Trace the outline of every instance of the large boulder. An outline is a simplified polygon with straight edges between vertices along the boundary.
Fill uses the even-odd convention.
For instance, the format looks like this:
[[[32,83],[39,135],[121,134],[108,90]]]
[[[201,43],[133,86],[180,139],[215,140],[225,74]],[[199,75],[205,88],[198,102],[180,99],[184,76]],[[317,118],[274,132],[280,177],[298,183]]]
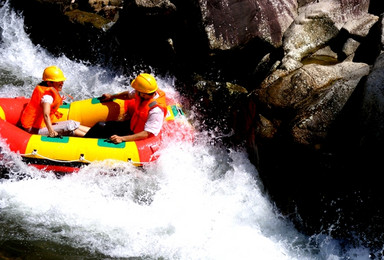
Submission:
[[[205,28],[211,49],[227,50],[233,48],[246,45],[250,41],[255,38],[259,38],[268,43],[276,47],[281,46],[283,34],[290,25],[297,15],[297,3],[294,1],[274,0],[270,1],[260,0],[241,0],[217,1],[199,0]]]
[[[290,111],[291,117],[280,118],[269,121],[285,121],[285,125],[289,125],[291,132],[293,142],[306,145],[317,145],[326,141],[328,132],[361,79],[369,74],[369,65],[362,63],[345,62],[327,66],[315,64],[308,64],[272,82],[266,81],[262,83],[262,87],[254,92],[257,96],[260,103],[268,108],[268,114],[273,115],[279,115],[274,111],[279,110]],[[269,117],[264,113],[264,120]],[[278,129],[274,130],[277,134]]]
[[[361,113],[359,116],[362,132],[361,144],[367,152],[372,155],[375,154],[374,158],[379,158],[384,155],[383,149],[382,148],[384,144],[384,89],[384,54],[381,54],[377,59],[372,69],[372,71],[369,75],[366,82],[363,94],[363,103]]]

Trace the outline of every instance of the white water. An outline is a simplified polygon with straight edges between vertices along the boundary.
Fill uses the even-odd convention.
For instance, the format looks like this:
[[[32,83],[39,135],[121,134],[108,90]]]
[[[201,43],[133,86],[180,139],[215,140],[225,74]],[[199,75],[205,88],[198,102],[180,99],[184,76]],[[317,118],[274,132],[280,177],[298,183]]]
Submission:
[[[245,152],[211,146],[208,137],[200,133],[195,144],[175,143],[164,148],[158,161],[140,169],[126,163],[106,162],[95,163],[83,169],[78,173],[60,178],[29,168],[21,162],[20,157],[7,151],[6,146],[2,151],[4,158],[0,161],[0,165],[8,165],[12,178],[0,180],[0,243],[7,240],[48,241],[72,248],[83,248],[91,254],[98,253],[108,257],[143,257],[173,259],[362,259],[368,259],[368,251],[363,248],[342,250],[338,242],[325,235],[303,236],[273,208],[273,203],[263,194],[257,171],[249,161]],[[107,92],[123,91],[128,85],[126,76],[116,75],[107,68],[92,66],[70,60],[64,56],[54,57],[45,50],[32,44],[23,28],[23,18],[18,16],[5,5],[0,11],[1,40],[0,53],[0,97],[29,96],[35,85],[40,81],[42,72],[47,65],[59,65],[67,78],[63,90],[78,99],[92,97]],[[159,78],[160,87],[175,95],[172,78]]]

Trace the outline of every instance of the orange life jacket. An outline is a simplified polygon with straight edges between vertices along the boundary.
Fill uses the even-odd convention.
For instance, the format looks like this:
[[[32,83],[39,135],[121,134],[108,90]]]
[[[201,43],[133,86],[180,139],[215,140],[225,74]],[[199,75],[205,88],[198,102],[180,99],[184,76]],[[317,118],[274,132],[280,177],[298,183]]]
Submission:
[[[57,111],[62,103],[63,99],[62,98],[54,87],[49,87],[37,85],[32,94],[31,98],[29,102],[25,108],[21,117],[21,125],[26,129],[32,128],[31,127],[39,129],[46,127],[44,120],[43,109],[41,105],[41,100],[44,95],[51,95],[53,98],[53,102],[51,105],[50,114],[50,118],[53,123],[54,117]]]
[[[165,117],[167,113],[166,100],[165,92],[159,89],[156,91],[159,96],[157,98],[153,98],[146,100],[142,100],[138,94],[136,93],[135,97],[135,101],[134,110],[131,120],[130,125],[131,130],[135,133],[138,133],[144,130],[144,127],[147,120],[148,119],[149,111],[155,107],[158,107],[163,110],[164,114],[164,118]]]

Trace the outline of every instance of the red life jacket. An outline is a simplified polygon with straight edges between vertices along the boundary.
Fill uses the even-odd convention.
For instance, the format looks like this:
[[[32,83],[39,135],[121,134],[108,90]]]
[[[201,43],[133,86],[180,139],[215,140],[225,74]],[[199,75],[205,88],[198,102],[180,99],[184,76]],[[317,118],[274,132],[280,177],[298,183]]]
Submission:
[[[148,119],[149,111],[155,107],[158,107],[163,110],[164,114],[164,118],[165,117],[167,113],[166,98],[165,94],[166,93],[159,89],[156,91],[159,96],[157,98],[153,98],[146,100],[142,100],[138,94],[136,93],[135,97],[135,101],[134,110],[131,120],[130,125],[131,130],[135,133],[138,133],[144,130],[144,127],[147,120]]]
[[[32,127],[39,129],[46,127],[44,120],[43,109],[41,105],[41,100],[44,95],[49,95],[53,97],[53,102],[51,105],[50,114],[50,118],[53,123],[54,117],[56,112],[62,104],[63,99],[62,98],[54,87],[50,87],[42,86],[38,85],[34,90],[31,98],[29,102],[25,108],[21,117],[21,123],[24,129],[28,129]]]

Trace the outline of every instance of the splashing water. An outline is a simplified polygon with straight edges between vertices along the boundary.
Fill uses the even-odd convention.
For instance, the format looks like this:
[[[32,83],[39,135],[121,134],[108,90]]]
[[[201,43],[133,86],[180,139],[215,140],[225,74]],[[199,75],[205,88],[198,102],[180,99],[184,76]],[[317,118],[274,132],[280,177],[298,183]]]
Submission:
[[[164,149],[158,161],[141,169],[125,163],[109,162],[99,162],[82,169],[79,173],[65,176],[59,179],[52,174],[41,176],[39,172],[29,173],[30,177],[17,181],[3,180],[0,186],[2,217],[17,226],[22,226],[30,236],[76,247],[82,247],[111,257],[141,256],[162,257],[168,259],[232,259],[238,257],[242,259],[253,259],[258,256],[267,259],[293,259],[301,250],[290,248],[291,240],[304,240],[290,225],[275,214],[272,206],[259,190],[255,170],[242,152],[233,152],[214,156],[208,147],[197,145],[191,146],[176,144]]]
[[[0,179],[0,256],[21,247],[19,254],[24,250],[39,257],[57,255],[62,258],[70,255],[85,258],[137,257],[141,259],[317,259],[367,259],[368,252],[363,248],[354,248],[342,250],[339,242],[326,235],[315,235],[308,237],[300,233],[274,208],[273,204],[265,194],[256,169],[249,161],[245,152],[212,146],[208,136],[200,132],[195,143],[171,143],[162,149],[158,160],[141,168],[135,167],[127,163],[111,161],[95,162],[76,173],[58,178],[52,173],[45,173],[24,164],[19,155],[10,152],[1,140],[0,167],[7,169],[6,178]],[[0,10],[1,41],[0,48],[0,97],[29,96],[35,86],[41,79],[41,73],[47,65],[59,65],[67,77],[64,90],[78,99],[89,98],[107,92],[118,92],[126,89],[129,84],[126,76],[116,75],[107,68],[72,61],[64,56],[54,57],[41,47],[33,45],[23,29],[23,17],[16,15],[6,3]],[[173,78],[159,78],[159,84],[169,95],[178,96],[173,87]]]

